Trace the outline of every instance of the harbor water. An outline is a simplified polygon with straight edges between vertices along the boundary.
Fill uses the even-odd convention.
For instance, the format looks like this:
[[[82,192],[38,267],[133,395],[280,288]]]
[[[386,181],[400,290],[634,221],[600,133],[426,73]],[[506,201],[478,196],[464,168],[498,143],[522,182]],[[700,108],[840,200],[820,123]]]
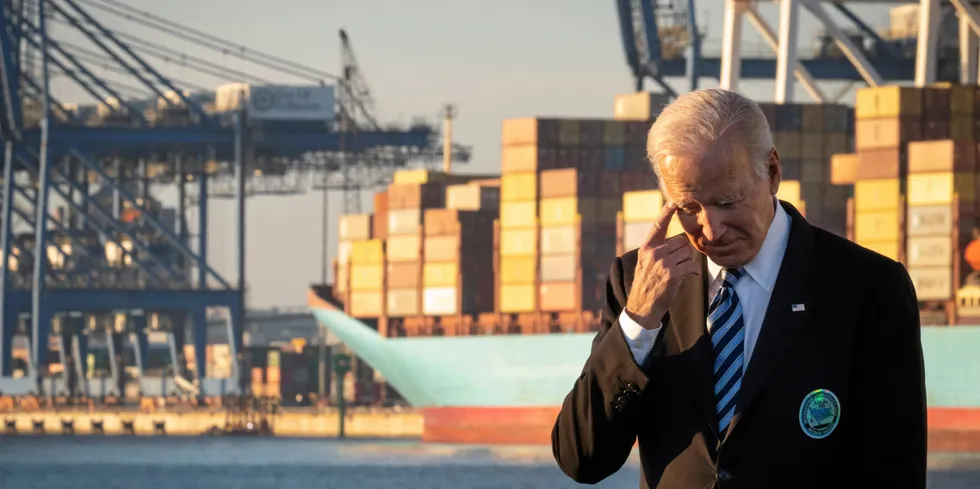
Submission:
[[[565,477],[555,465],[548,447],[465,447],[442,445],[424,445],[411,441],[259,438],[219,438],[0,436],[0,479],[4,488],[33,489],[65,488],[76,489],[250,489],[311,487],[374,489],[574,488],[579,486]],[[963,489],[980,487],[980,456],[940,456],[931,457],[929,489]],[[637,487],[639,469],[635,455],[619,472],[596,487],[631,489]]]

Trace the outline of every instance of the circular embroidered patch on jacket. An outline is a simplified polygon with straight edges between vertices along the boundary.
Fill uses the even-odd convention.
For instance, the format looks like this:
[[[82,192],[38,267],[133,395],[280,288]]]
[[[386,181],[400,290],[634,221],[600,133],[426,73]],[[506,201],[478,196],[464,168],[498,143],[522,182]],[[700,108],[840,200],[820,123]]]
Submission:
[[[839,400],[833,392],[825,389],[818,389],[805,396],[801,404],[799,415],[800,425],[805,434],[814,439],[821,439],[830,435],[838,425],[841,413]]]

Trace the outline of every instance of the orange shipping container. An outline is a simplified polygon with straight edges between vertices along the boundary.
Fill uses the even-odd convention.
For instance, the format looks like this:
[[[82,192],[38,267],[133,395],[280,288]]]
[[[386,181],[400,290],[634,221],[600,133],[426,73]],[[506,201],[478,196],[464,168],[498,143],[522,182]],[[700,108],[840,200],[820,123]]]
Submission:
[[[843,154],[834,154],[831,158],[831,175],[830,182],[836,185],[846,185],[855,183],[855,176],[859,159],[857,153],[845,153]]]
[[[508,146],[518,144],[523,145],[527,144],[545,146],[550,146],[558,143],[558,121],[553,119],[532,118],[519,118],[505,119],[502,123],[501,137],[503,146]]]
[[[973,173],[976,169],[976,161],[977,145],[973,143],[967,143],[950,140],[938,140],[934,141],[926,141],[910,142],[908,146],[908,173],[943,172],[956,172]]]
[[[555,312],[585,310],[595,310],[601,307],[604,285],[604,281],[592,280],[582,280],[581,286],[577,282],[542,283],[539,287],[540,310],[546,312]]]
[[[921,139],[923,130],[921,120],[917,117],[905,117],[901,118],[894,118],[863,120],[856,121],[855,128],[855,135],[856,147],[859,152],[864,149],[887,148],[898,147],[904,143]]]
[[[391,289],[419,287],[421,283],[422,268],[420,261],[409,262],[387,263],[387,288]]]

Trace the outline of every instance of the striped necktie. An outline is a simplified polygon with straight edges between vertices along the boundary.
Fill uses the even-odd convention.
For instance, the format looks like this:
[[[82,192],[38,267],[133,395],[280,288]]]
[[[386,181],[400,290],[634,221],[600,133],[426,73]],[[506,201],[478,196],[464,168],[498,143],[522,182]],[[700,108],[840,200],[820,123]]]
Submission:
[[[714,390],[719,433],[725,433],[735,411],[735,398],[741,384],[744,360],[744,331],[743,310],[735,290],[735,284],[744,273],[744,269],[725,269],[721,272],[722,286],[709,306],[707,321],[713,348],[714,360],[713,368],[714,376]]]

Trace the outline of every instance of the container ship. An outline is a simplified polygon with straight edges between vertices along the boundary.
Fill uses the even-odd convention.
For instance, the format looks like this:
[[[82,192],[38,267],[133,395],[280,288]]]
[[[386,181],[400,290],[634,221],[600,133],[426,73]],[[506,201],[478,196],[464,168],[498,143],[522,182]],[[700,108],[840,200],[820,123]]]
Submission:
[[[512,119],[503,121],[500,178],[475,178],[423,170],[398,172],[386,191],[375,194],[373,214],[341,216],[334,284],[313,285],[307,300],[317,320],[337,335],[374,374],[358,382],[382,382],[423,414],[425,442],[536,444],[549,443],[555,416],[589,354],[604,299],[606,277],[613,256],[638,246],[664,202],[645,156],[646,132],[666,101],[662,95],[642,92],[617,96],[612,119]],[[976,227],[980,123],[980,87],[940,84],[922,88],[893,86],[859,89],[854,106],[826,104],[762,104],[780,153],[783,177],[778,197],[796,206],[812,223],[906,264],[920,301],[928,388],[930,449],[944,451],[980,451],[980,357],[972,354],[980,340],[980,309],[980,291],[969,263],[980,267],[968,248]],[[675,220],[670,234],[683,232]]]

